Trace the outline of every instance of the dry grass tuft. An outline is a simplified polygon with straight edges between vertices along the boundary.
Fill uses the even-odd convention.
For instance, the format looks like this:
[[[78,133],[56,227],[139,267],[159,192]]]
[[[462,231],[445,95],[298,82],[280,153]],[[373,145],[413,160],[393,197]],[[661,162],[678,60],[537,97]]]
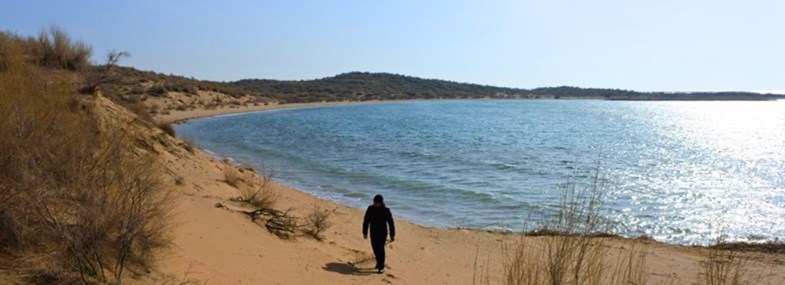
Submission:
[[[226,182],[240,191],[240,197],[231,200],[241,202],[250,206],[254,209],[250,211],[240,211],[250,217],[253,222],[258,223],[262,222],[267,230],[281,238],[288,239],[294,237],[301,226],[298,219],[292,215],[292,208],[285,211],[274,209],[276,203],[279,197],[273,190],[272,185],[272,180],[275,174],[274,170],[267,168],[262,168],[254,174],[253,168],[248,167],[241,169],[231,165],[225,160],[226,165],[224,169],[224,174]],[[259,183],[255,183],[254,175],[258,176]]]
[[[764,254],[775,254],[781,249],[782,243],[778,241],[774,241],[760,244],[740,243],[725,243],[721,229],[715,245],[708,247],[706,257],[701,263],[701,271],[699,275],[702,283],[706,285],[728,285],[751,284],[785,284],[785,279],[776,282],[767,276],[771,268],[767,265],[761,264],[753,265],[753,261]]]
[[[615,236],[606,234],[607,225],[601,217],[603,186],[597,169],[594,175],[591,186],[580,190],[573,181],[562,186],[563,194],[559,210],[552,220],[548,222],[539,230],[530,235],[529,240],[536,238],[537,242],[527,242],[522,240],[516,244],[503,247],[504,260],[503,264],[504,272],[503,280],[505,284],[521,285],[526,284],[549,284],[553,285],[568,284],[582,285],[587,284],[646,284],[649,275],[645,272],[646,247],[634,241],[630,241],[630,246],[614,255],[606,244],[604,239]]]
[[[236,167],[230,165],[226,165],[224,169],[224,174],[225,182],[231,186],[239,189],[243,180],[242,174],[240,172]]]
[[[272,209],[278,200],[278,195],[272,190],[272,180],[275,174],[274,169],[262,168],[257,172],[260,182],[258,185],[242,185],[238,188],[241,192],[241,196],[245,202],[257,209]],[[254,175],[253,171],[246,170],[250,175]]]
[[[327,209],[323,209],[317,206],[317,207],[312,208],[311,212],[305,217],[305,229],[304,233],[309,236],[317,240],[322,241],[324,238],[322,234],[330,227],[332,226],[330,219],[332,215],[331,211]]]
[[[5,32],[0,32],[0,42],[11,43],[3,45],[7,47],[12,43],[23,55],[22,61],[29,64],[48,68],[63,69],[71,71],[83,71],[91,66],[90,59],[92,52],[92,48],[83,42],[72,40],[70,36],[62,30],[56,27],[52,27],[48,30],[43,31],[37,36],[21,36]]]
[[[711,249],[708,253],[708,257],[701,264],[703,284],[710,285],[732,285],[749,284],[745,280],[748,274],[749,268],[748,260],[742,257],[739,252],[727,250],[715,249]]]
[[[272,180],[275,174],[274,169],[265,168],[261,168],[258,172],[254,172],[253,168],[238,169],[237,167],[230,165],[226,165],[224,169],[224,174],[225,182],[239,190],[240,196],[237,200],[241,201],[257,209],[272,209],[277,201],[278,195],[272,190]],[[255,176],[258,176],[259,183],[256,182]]]

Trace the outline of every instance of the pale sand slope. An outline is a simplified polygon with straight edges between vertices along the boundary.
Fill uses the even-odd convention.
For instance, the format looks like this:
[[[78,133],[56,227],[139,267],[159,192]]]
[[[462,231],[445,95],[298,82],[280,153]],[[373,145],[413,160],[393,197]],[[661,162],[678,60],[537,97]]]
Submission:
[[[410,102],[418,100],[397,100],[379,101],[375,100],[358,102],[347,102],[349,101],[335,102],[305,103],[279,104],[275,102],[270,102],[266,104],[254,102],[251,96],[240,97],[236,98],[225,94],[213,92],[199,91],[198,95],[184,94],[177,92],[169,92],[167,96],[157,97],[150,97],[144,102],[148,107],[155,106],[157,110],[156,119],[161,122],[168,123],[177,122],[191,119],[230,114],[254,112],[277,109],[283,109],[317,107],[322,107],[340,105],[367,104],[372,104],[398,102]],[[218,99],[227,103],[217,106],[206,108],[204,102],[213,102]],[[184,110],[178,110],[175,108],[181,108]]]
[[[155,148],[161,152],[171,176],[184,178],[183,185],[173,187],[180,194],[176,204],[176,222],[173,228],[174,246],[160,259],[160,267],[163,272],[184,280],[190,279],[213,284],[471,284],[475,273],[487,272],[491,284],[501,284],[502,268],[502,245],[522,242],[537,248],[546,238],[521,237],[516,235],[468,230],[426,228],[401,220],[397,220],[397,240],[388,247],[388,272],[382,275],[368,273],[373,264],[369,241],[361,239],[362,211],[320,199],[297,190],[277,185],[272,187],[281,196],[276,207],[280,209],[294,208],[297,216],[304,216],[307,210],[316,206],[333,210],[332,225],[323,243],[299,236],[293,240],[282,240],[268,232],[263,225],[254,224],[246,215],[224,208],[214,207],[218,202],[233,210],[241,207],[228,199],[239,195],[238,190],[224,182],[223,168],[231,167],[197,150],[192,154],[181,147],[181,142],[167,137],[164,141],[155,143]],[[662,280],[674,284],[693,284],[699,281],[700,262],[706,254],[705,250],[637,240],[638,245],[648,245],[646,269],[651,275],[649,284],[659,284]],[[761,255],[753,262],[754,272],[766,270],[765,280],[781,280],[785,277],[785,257],[778,255]],[[607,239],[612,257],[620,250],[630,249],[632,241]],[[219,111],[201,112],[190,111],[182,114],[172,113],[170,119],[181,119],[205,115],[217,115]],[[359,271],[347,263],[356,263]]]
[[[337,104],[349,104],[348,102],[342,103],[328,103],[305,103],[283,104],[271,103],[268,105],[255,105],[225,106],[217,107],[213,109],[196,109],[181,111],[172,110],[169,114],[164,115],[160,115],[156,118],[162,122],[177,122],[190,119],[207,117],[219,115],[253,112],[277,109],[298,108],[313,107],[339,105]]]

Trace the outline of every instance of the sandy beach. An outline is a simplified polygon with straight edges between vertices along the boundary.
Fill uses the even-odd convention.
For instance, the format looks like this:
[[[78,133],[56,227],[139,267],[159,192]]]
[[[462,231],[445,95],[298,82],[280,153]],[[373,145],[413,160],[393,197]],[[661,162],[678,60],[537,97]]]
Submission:
[[[357,104],[358,102],[326,102],[322,103],[304,103],[282,104],[273,103],[266,105],[221,106],[211,109],[196,109],[180,111],[172,111],[168,114],[158,116],[158,121],[172,123],[186,121],[192,119],[202,118],[214,116],[231,114],[255,112],[271,110],[300,108],[319,107],[340,105],[349,104]]]
[[[317,207],[331,211],[332,226],[328,230],[323,241],[302,237],[282,240],[240,212],[244,209],[243,204],[230,200],[240,195],[238,189],[226,183],[223,169],[233,166],[209,156],[198,149],[192,153],[181,149],[182,143],[171,137],[171,146],[158,145],[173,178],[182,181],[174,188],[178,195],[175,212],[175,225],[172,232],[174,240],[172,248],[160,259],[163,275],[178,280],[221,284],[501,284],[504,273],[503,264],[507,258],[503,249],[522,243],[539,249],[551,237],[526,237],[516,234],[464,229],[447,229],[423,227],[400,219],[396,220],[398,234],[396,241],[388,245],[387,273],[383,274],[372,272],[373,258],[369,242],[362,239],[361,226],[363,211],[320,199],[304,192],[273,183],[272,188],[279,198],[276,208],[291,209],[295,216],[305,216],[308,210]],[[646,247],[645,271],[649,273],[649,284],[692,284],[700,281],[701,261],[707,256],[707,249],[665,244],[649,240],[632,240],[617,238],[602,238],[610,257],[635,247]],[[178,121],[224,114],[278,109],[335,105],[326,103],[316,103],[205,110],[174,111],[159,120]],[[764,277],[765,284],[785,279],[785,257],[773,254],[751,254],[751,271]]]
[[[318,102],[316,103],[300,103],[280,104],[275,102],[271,102],[266,104],[258,104],[240,103],[241,101],[226,95],[206,92],[199,92],[199,95],[193,96],[187,96],[180,94],[173,94],[167,97],[159,98],[150,98],[146,105],[173,105],[176,100],[178,103],[187,102],[197,107],[191,109],[177,110],[173,109],[164,114],[158,114],[155,118],[157,121],[165,123],[176,123],[194,119],[223,115],[255,112],[286,109],[322,107],[343,105],[372,104],[403,102],[411,102],[416,100],[393,100],[381,101],[377,100],[363,101]],[[214,107],[208,109],[195,103],[198,101],[211,100],[219,97],[223,100],[235,100],[236,104],[227,104]],[[247,100],[249,98],[241,98]]]
[[[773,36],[784,23],[785,4],[774,1],[731,1],[698,3],[525,1],[424,3],[416,1],[352,2],[240,1],[229,4],[203,1],[82,1],[8,1],[0,6],[4,27],[0,34],[0,284],[154,284],[159,285],[264,284],[678,285],[785,285],[785,122],[781,48],[785,41]],[[381,240],[379,222],[391,222],[386,208],[368,208],[381,193],[395,220],[395,236]],[[375,261],[383,246],[387,261]]]

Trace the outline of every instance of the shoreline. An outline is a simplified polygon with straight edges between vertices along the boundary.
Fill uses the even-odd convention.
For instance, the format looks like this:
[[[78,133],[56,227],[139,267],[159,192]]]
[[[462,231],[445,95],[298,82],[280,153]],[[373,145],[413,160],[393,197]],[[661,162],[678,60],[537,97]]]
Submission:
[[[305,218],[312,209],[330,210],[332,226],[324,234],[324,240],[319,241],[304,237],[282,239],[269,232],[263,223],[254,222],[241,212],[248,208],[235,200],[241,193],[237,187],[227,184],[224,169],[237,167],[219,160],[199,148],[188,151],[177,138],[169,138],[173,142],[158,147],[165,149],[161,153],[176,182],[174,190],[182,194],[174,209],[177,217],[173,232],[173,249],[160,261],[165,274],[173,275],[179,280],[216,280],[220,283],[271,284],[363,284],[374,283],[415,284],[463,284],[471,282],[477,273],[487,276],[490,285],[504,283],[504,263],[509,254],[505,249],[520,244],[542,249],[549,240],[557,238],[546,233],[542,235],[467,228],[445,228],[424,226],[401,218],[396,221],[398,235],[395,242],[388,246],[388,273],[379,275],[363,273],[372,266],[373,255],[368,241],[362,239],[360,228],[364,211],[276,182],[270,184],[278,199],[275,208],[282,210],[289,209],[296,217]],[[645,270],[654,283],[672,281],[676,284],[692,284],[698,280],[701,264],[711,250],[704,247],[669,244],[641,238],[629,238],[617,236],[596,236],[608,249],[608,258],[612,260],[636,247],[647,248]],[[218,110],[172,112],[183,122],[188,120],[228,114],[297,108],[376,103],[392,103],[401,101],[370,102],[268,106],[264,108],[222,108]],[[761,272],[779,262],[781,255],[772,254],[756,258],[754,271]],[[776,276],[785,276],[785,266],[775,265]],[[260,180],[253,171],[254,178],[249,183],[259,186]],[[739,253],[752,257],[753,253]]]
[[[220,116],[238,114],[262,112],[266,111],[309,108],[341,106],[375,104],[440,101],[456,101],[511,100],[594,100],[608,101],[631,102],[774,102],[781,101],[785,102],[785,99],[763,100],[657,100],[635,99],[612,99],[596,97],[586,98],[566,98],[553,98],[477,98],[459,99],[424,99],[402,100],[379,100],[357,101],[314,102],[310,103],[291,103],[285,104],[273,103],[266,105],[223,106],[211,109],[196,109],[180,111],[178,110],[170,110],[168,114],[159,114],[154,116],[157,121],[164,123],[180,124],[192,120]]]
[[[386,104],[417,102],[442,101],[515,100],[605,100],[601,98],[585,99],[580,98],[572,99],[490,99],[440,99],[418,100],[385,100],[351,101],[306,103],[275,104],[260,106],[230,107],[224,107],[213,109],[201,109],[182,111],[172,111],[173,114],[155,117],[163,122],[170,122],[174,124],[183,124],[193,120],[235,115],[273,111],[329,107],[333,107],[357,105]],[[718,243],[714,241],[708,241],[704,243],[681,243],[662,241],[654,239],[645,234],[634,236],[627,236],[613,232],[601,232],[602,235],[634,240],[643,239],[662,244],[671,246],[701,248],[708,248],[725,245],[735,245],[742,247],[777,243],[778,239],[753,241],[739,241]],[[458,227],[425,225],[409,220],[404,220],[422,227],[440,230],[451,230],[455,229],[476,231],[492,233],[532,236],[540,236],[537,229],[522,231],[499,229],[490,229],[456,226]],[[276,185],[309,195],[321,200],[358,210],[363,210],[328,198],[321,197],[313,193],[298,188],[290,183],[275,181]],[[211,156],[218,159],[222,158],[235,158],[207,149],[203,149]],[[244,164],[236,161],[235,166],[239,167]]]
[[[198,109],[181,111],[173,110],[168,114],[155,116],[156,120],[163,123],[181,124],[191,120],[222,116],[279,110],[302,109],[309,108],[330,107],[358,105],[397,103],[416,102],[435,101],[439,99],[432,100],[380,100],[358,101],[319,102],[315,103],[297,103],[281,104],[275,103],[267,105],[251,106],[232,106],[228,107],[224,106],[212,109]]]

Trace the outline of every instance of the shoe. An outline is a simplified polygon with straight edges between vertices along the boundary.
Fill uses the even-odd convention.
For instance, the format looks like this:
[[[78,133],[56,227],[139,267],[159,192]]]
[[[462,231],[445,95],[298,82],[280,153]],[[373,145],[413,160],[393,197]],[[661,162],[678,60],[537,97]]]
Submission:
[[[380,274],[384,273],[384,269],[378,269],[378,274]]]

